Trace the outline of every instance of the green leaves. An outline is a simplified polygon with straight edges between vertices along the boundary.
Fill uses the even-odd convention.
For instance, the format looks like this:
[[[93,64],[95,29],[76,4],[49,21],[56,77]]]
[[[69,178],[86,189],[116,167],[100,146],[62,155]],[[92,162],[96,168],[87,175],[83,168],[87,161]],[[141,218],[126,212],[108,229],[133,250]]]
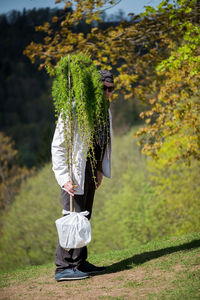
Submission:
[[[69,146],[72,140],[72,148],[73,146],[73,140],[74,130],[69,130],[69,126],[77,127],[80,137],[90,154],[90,158],[94,174],[94,167],[96,163],[94,153],[94,139],[98,139],[99,130],[109,127],[108,120],[108,104],[103,91],[101,77],[90,57],[84,54],[79,53],[73,55],[62,57],[55,69],[55,76],[52,89],[52,94],[54,101],[56,114],[57,116],[61,115],[65,125],[65,134],[67,154],[66,160],[68,165],[70,162],[70,151]],[[70,83],[69,80],[69,73],[70,75]],[[106,137],[108,142],[108,137]]]
[[[200,81],[199,70],[199,50],[200,42],[199,27],[192,15],[195,11],[195,1],[177,1],[179,5],[173,7],[168,5],[166,10],[162,12],[168,20],[168,29],[161,39],[166,41],[170,50],[168,55],[164,58],[155,66],[156,74],[157,95],[151,99],[152,109],[153,114],[149,120],[149,111],[142,114],[143,118],[147,118],[146,123],[150,124],[144,130],[140,130],[136,135],[141,137],[140,142],[143,146],[143,152],[154,157],[160,155],[164,140],[170,136],[178,137],[177,133],[182,132],[183,145],[177,139],[177,146],[178,153],[173,159],[173,163],[177,160],[184,160],[187,162],[194,158],[200,160],[200,151],[198,147],[200,139],[200,135],[198,129],[200,124],[196,117],[199,113],[200,109],[200,104],[192,100],[199,96],[199,85]],[[171,35],[170,30],[170,25],[176,34],[176,36]],[[159,6],[159,10],[167,3],[163,3]],[[152,60],[156,59],[155,55]]]

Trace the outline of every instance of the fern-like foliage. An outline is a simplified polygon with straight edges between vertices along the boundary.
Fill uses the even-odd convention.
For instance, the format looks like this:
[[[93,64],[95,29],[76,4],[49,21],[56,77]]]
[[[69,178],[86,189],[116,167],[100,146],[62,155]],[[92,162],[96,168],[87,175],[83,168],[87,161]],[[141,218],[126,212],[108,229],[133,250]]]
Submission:
[[[52,94],[54,102],[56,116],[61,115],[64,123],[65,140],[67,153],[66,162],[69,166],[72,164],[73,140],[74,130],[78,130],[82,142],[84,142],[86,151],[84,153],[85,157],[89,157],[92,167],[94,179],[94,171],[96,164],[94,149],[94,142],[99,140],[98,139],[100,132],[104,132],[106,134],[105,138],[107,143],[109,143],[109,125],[108,110],[109,104],[106,98],[102,87],[103,87],[100,74],[93,63],[92,59],[88,56],[84,54],[75,54],[73,55],[68,55],[62,58],[61,59],[53,71],[54,79],[52,89]]]

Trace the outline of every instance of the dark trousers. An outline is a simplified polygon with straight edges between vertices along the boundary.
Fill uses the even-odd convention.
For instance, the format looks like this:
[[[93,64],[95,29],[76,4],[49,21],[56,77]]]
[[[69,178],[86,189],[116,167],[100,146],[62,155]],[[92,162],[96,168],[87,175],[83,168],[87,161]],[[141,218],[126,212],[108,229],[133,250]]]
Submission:
[[[56,272],[60,272],[67,268],[71,268],[80,266],[82,262],[87,259],[87,248],[86,246],[82,248],[66,250],[61,247],[58,241],[56,252],[55,261],[56,267]],[[91,217],[93,203],[95,191],[95,185],[92,173],[92,168],[88,160],[86,166],[85,172],[85,176],[84,195],[74,195],[74,200],[75,212],[79,212],[87,210],[89,212],[88,219],[92,218]],[[69,211],[70,209],[70,195],[65,191],[61,189],[61,196],[63,207],[63,209]],[[95,174],[96,176],[96,171]]]

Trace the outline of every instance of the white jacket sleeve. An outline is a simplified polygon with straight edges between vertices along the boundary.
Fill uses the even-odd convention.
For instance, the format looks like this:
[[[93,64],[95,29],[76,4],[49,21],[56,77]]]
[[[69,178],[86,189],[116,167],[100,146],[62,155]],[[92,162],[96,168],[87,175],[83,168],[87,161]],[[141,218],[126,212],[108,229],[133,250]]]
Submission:
[[[61,187],[68,181],[70,181],[69,171],[68,166],[66,162],[66,149],[64,135],[64,125],[63,121],[61,117],[59,117],[57,125],[55,131],[51,147],[52,159],[52,163],[53,167],[52,168],[54,172],[56,179],[58,183]]]

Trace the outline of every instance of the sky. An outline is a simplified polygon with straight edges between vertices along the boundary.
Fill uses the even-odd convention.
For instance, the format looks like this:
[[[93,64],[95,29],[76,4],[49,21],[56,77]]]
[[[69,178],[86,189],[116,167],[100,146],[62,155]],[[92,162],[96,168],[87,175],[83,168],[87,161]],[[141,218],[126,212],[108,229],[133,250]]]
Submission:
[[[49,7],[53,8],[58,7],[62,8],[64,6],[64,2],[59,4],[55,4],[55,0],[0,0],[0,14],[5,13],[7,13],[12,10],[17,10],[22,11],[24,7],[25,9],[39,8]],[[122,0],[119,4],[112,8],[107,10],[106,12],[108,15],[117,13],[121,8],[124,11],[126,15],[131,12],[137,14],[143,11],[143,7],[146,5],[150,5],[155,7],[162,1],[160,0]]]

